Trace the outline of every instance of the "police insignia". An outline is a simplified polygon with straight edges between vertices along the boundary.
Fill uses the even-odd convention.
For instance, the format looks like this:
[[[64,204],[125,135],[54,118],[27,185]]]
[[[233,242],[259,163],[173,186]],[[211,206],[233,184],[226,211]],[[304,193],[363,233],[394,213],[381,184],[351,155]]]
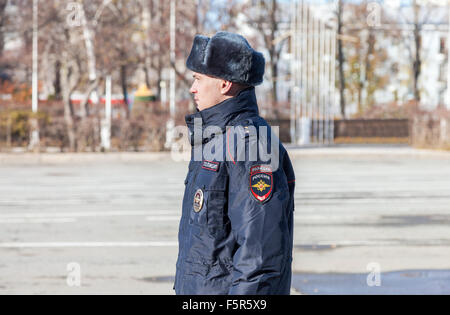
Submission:
[[[272,170],[271,166],[267,165],[258,165],[251,168],[250,173],[250,189],[253,196],[259,202],[263,203],[269,200],[272,194],[273,190],[273,177]]]
[[[203,206],[204,196],[203,191],[200,189],[198,189],[195,194],[194,196],[194,200],[193,204],[194,210],[196,213],[200,212]]]

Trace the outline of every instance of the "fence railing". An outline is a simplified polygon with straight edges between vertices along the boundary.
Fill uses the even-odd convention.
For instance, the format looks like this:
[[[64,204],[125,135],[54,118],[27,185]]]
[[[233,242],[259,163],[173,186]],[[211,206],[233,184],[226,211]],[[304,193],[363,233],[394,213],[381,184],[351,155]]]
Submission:
[[[450,149],[450,113],[446,112],[422,113],[409,119],[362,119],[334,120],[334,143],[408,143],[417,148]],[[7,152],[19,147],[26,151],[30,138],[30,119],[37,116],[39,123],[41,148],[45,150],[49,149],[63,152],[69,150],[69,143],[67,126],[62,109],[50,109],[40,112],[34,116],[29,109],[17,108],[10,109],[0,108],[0,151]],[[157,110],[149,108],[133,114],[127,120],[124,116],[112,118],[111,135],[112,151],[160,151],[164,149],[168,113],[163,110]],[[80,152],[101,151],[101,115],[93,115],[83,118],[77,117],[75,120],[77,145],[76,150]],[[272,126],[278,126],[280,140],[284,143],[291,143],[290,118],[283,119],[267,119]],[[184,125],[183,114],[175,120],[177,125]],[[321,122],[317,120],[311,123],[318,124]]]

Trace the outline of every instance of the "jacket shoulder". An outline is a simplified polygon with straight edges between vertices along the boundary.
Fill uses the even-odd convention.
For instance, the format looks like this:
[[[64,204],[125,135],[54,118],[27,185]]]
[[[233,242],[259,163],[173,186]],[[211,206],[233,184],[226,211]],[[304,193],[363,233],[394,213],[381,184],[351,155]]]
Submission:
[[[260,137],[261,132],[265,132],[270,130],[271,126],[262,118],[256,115],[255,117],[237,120],[228,128],[229,132],[233,132],[241,138],[249,139],[256,138]]]

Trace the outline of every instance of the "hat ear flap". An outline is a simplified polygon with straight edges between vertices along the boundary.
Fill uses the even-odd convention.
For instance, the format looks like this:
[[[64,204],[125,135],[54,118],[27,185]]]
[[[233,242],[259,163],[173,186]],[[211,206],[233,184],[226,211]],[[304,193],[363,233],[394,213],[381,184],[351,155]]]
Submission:
[[[258,85],[262,83],[265,71],[265,59],[262,53],[255,51],[254,51],[252,55],[251,70],[250,68],[248,81],[250,85],[254,85],[254,86]]]
[[[197,35],[194,39],[193,46],[190,54],[186,62],[187,68],[195,72],[206,74],[207,68],[205,60],[205,55],[206,49],[211,38],[201,35]]]

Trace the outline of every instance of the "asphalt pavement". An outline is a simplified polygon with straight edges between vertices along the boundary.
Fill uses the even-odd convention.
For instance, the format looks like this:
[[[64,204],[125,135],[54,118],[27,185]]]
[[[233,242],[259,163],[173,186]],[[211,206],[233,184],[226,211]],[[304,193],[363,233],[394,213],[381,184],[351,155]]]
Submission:
[[[169,153],[112,153],[108,154],[0,154],[0,294],[171,294],[177,254],[177,235],[187,163],[174,161]],[[361,146],[341,147],[290,149],[297,178],[296,192],[294,270],[292,290],[293,294],[450,294],[450,153],[416,150],[402,146]]]

